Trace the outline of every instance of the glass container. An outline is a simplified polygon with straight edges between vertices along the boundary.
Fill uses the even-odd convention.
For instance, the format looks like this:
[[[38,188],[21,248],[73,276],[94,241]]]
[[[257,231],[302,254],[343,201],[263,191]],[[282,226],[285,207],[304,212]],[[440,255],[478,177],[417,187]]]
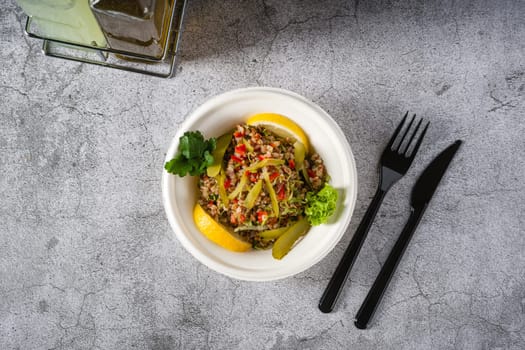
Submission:
[[[29,17],[31,17],[33,23],[37,26],[39,31],[43,36],[69,42],[98,47],[106,47],[106,42],[105,38],[89,6],[88,0],[16,0],[19,5]]]
[[[168,35],[171,15],[174,4],[174,0],[129,0],[125,1],[117,0],[89,0],[90,6],[111,48],[117,50],[122,50],[150,57],[154,59],[159,59],[163,58],[166,52]]]

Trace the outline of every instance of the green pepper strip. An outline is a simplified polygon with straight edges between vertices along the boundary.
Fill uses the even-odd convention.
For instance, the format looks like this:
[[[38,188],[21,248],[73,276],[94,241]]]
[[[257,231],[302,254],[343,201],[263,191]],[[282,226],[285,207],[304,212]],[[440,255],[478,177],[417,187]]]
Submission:
[[[245,206],[247,210],[250,210],[254,206],[257,199],[261,192],[262,188],[262,181],[261,179],[257,181],[257,182],[253,187],[248,193],[245,200]]]
[[[281,228],[280,228],[269,230],[264,231],[259,234],[260,237],[264,240],[270,240],[275,239],[279,237],[290,228],[288,227],[283,227]]]
[[[278,203],[276,194],[274,189],[269,178],[268,172],[264,171],[263,172],[263,179],[264,179],[267,190],[270,196],[272,207],[275,217],[279,217],[279,205]]]
[[[305,147],[302,143],[298,141],[294,143],[294,157],[295,165],[296,169],[302,169],[304,160],[305,158],[306,151]]]
[[[224,155],[231,141],[232,137],[232,132],[228,132],[217,139],[216,148],[212,153],[213,161],[212,165],[208,166],[206,170],[208,176],[213,177],[217,176],[221,170],[223,161]]]
[[[243,174],[239,182],[233,192],[230,193],[228,197],[229,199],[233,199],[239,195],[243,190],[247,182],[247,176],[244,174]]]
[[[284,164],[284,160],[280,159],[279,159],[266,158],[261,161],[247,168],[246,170],[253,172],[256,170],[266,166],[275,166]]]
[[[243,137],[242,142],[246,147],[246,148],[248,151],[249,152],[253,152],[254,150],[253,146],[245,139]]]
[[[225,208],[227,208],[229,203],[229,199],[227,195],[225,187],[224,188],[225,175],[223,171],[224,170],[221,170],[218,176],[219,195],[220,199],[223,204]]]

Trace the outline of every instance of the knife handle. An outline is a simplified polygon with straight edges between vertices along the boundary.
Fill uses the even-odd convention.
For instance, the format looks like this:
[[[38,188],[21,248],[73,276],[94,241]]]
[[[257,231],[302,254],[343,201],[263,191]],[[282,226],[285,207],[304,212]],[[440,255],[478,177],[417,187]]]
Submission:
[[[324,313],[328,313],[332,311],[348,277],[350,271],[353,265],[365,239],[380,206],[386,193],[386,192],[379,187],[374,197],[359,225],[352,239],[327,286],[319,302],[319,309]]]
[[[366,329],[368,324],[381,300],[384,293],[387,288],[392,276],[396,269],[398,264],[401,259],[412,236],[418,225],[427,205],[417,209],[413,209],[409,218],[403,230],[391,251],[375,281],[359,310],[356,316],[355,322],[355,326],[360,329]]]

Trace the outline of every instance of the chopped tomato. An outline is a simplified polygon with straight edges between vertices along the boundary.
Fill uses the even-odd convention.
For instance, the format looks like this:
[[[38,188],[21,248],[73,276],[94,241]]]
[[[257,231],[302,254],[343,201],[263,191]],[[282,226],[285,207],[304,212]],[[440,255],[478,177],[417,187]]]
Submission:
[[[258,181],[258,177],[257,173],[249,173],[248,175],[250,182],[254,183]]]
[[[295,163],[293,159],[290,159],[288,162],[289,166],[291,169],[295,169]]]
[[[314,178],[316,175],[314,171],[310,169],[307,170],[308,175],[310,178]]]
[[[243,162],[241,158],[237,157],[236,155],[232,155],[231,157],[231,161],[232,160],[237,163],[242,164],[242,162]]]
[[[285,189],[285,185],[281,183],[277,191],[277,196],[278,200],[284,200],[286,196]]]
[[[235,131],[233,134],[235,138],[240,138],[244,136],[244,133],[240,131]]]
[[[231,180],[230,178],[226,178],[224,181],[224,188],[227,189],[231,187]]]
[[[235,147],[235,153],[241,156],[244,156],[246,152],[246,145],[244,144],[240,144],[236,146]]]
[[[244,223],[246,219],[245,215],[244,214],[240,214],[239,219],[239,223]]]
[[[275,171],[277,172],[274,172],[271,174],[269,176],[270,181],[272,181],[280,175],[279,172]]]
[[[266,211],[260,210],[257,213],[257,219],[259,223],[263,223],[268,217],[268,213]]]
[[[262,161],[263,160],[265,159],[265,156],[263,155],[258,155],[257,158]]]
[[[244,173],[244,175],[248,177],[248,179],[252,182],[257,182],[258,178],[257,173],[253,173],[248,170],[247,169]]]

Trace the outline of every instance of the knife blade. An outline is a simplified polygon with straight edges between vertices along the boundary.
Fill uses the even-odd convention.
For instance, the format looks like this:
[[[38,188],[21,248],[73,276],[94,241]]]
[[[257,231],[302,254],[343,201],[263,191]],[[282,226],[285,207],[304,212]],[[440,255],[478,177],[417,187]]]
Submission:
[[[412,190],[411,197],[411,214],[404,228],[389,255],[375,281],[358,312],[354,323],[357,328],[362,329],[366,329],[376,309],[380,302],[394,272],[405,251],[407,246],[440,182],[461,144],[462,140],[457,140],[438,155],[424,170],[416,182]]]
[[[414,185],[411,196],[411,207],[417,207],[429,203],[440,181],[447,169],[449,165],[460,146],[462,142],[461,140],[457,140],[438,155],[427,167],[422,173]]]

